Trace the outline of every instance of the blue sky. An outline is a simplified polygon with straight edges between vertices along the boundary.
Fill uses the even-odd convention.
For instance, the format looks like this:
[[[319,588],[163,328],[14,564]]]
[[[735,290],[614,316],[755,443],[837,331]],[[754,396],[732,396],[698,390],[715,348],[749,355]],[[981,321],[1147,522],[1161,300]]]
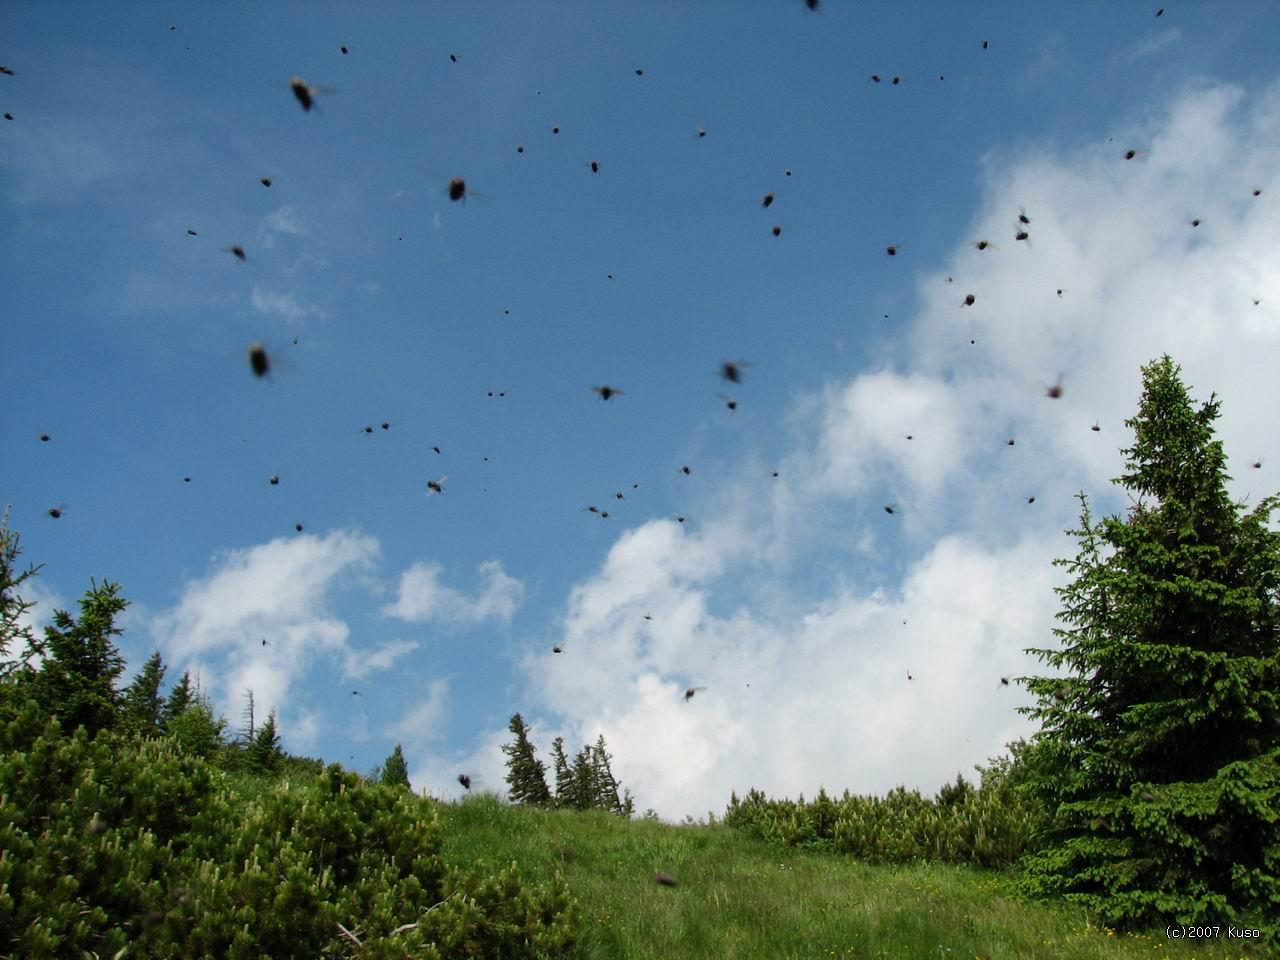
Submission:
[[[694,4],[7,4],[1,18],[0,129],[1,494],[30,561],[46,565],[31,592],[37,625],[84,593],[91,576],[119,581],[132,602],[121,644],[133,670],[159,648],[174,678],[190,668],[234,727],[246,688],[279,713],[286,748],[366,771],[402,742],[415,786],[452,797],[460,770],[500,789],[507,718],[521,710],[539,748],[608,739],[619,779],[666,818],[722,810],[731,789],[883,791],[900,782],[930,791],[1031,730],[1013,709],[1028,698],[999,678],[1039,670],[1021,649],[1048,644],[1080,489],[1112,513],[1143,364],[1169,351],[1198,400],[1219,393],[1235,494],[1255,502],[1274,489],[1280,333],[1280,12],[1271,4],[1062,4],[741,2]],[[328,91],[305,113],[288,88],[295,74]],[[265,343],[273,370],[256,380],[246,351]],[[750,361],[737,385],[718,376],[723,360]],[[450,178],[466,178],[466,202],[448,199]],[[1013,239],[1019,211],[1031,218],[1027,243]]]

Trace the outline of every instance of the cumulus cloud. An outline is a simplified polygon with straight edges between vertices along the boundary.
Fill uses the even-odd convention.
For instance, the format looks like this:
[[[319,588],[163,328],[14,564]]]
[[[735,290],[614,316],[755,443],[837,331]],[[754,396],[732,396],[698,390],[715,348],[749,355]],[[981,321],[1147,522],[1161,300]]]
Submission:
[[[1112,142],[992,155],[967,235],[918,283],[918,311],[895,360],[797,400],[782,480],[767,499],[732,486],[695,526],[656,521],[622,533],[598,570],[573,588],[555,638],[565,653],[531,652],[525,662],[541,714],[573,745],[606,735],[619,779],[664,817],[722,811],[730,791],[756,786],[782,796],[828,789],[880,792],[900,783],[930,791],[1032,729],[1014,708],[1029,698],[1000,678],[1049,671],[1023,649],[1052,646],[1062,572],[1051,561],[1075,554],[1076,491],[1087,490],[1099,510],[1124,508],[1115,486],[1141,389],[1140,367],[1168,351],[1199,402],[1215,390],[1225,405],[1217,428],[1235,468],[1234,494],[1265,495],[1243,461],[1280,457],[1266,411],[1280,408],[1280,385],[1271,370],[1280,332],[1280,86],[1248,95],[1234,87],[1200,85],[1185,89],[1140,128],[1117,131]],[[500,765],[501,731],[490,732],[471,762]],[[421,608],[437,609],[441,589],[429,569],[422,574]],[[1025,209],[1031,243],[1013,240],[1013,220]],[[814,591],[812,571],[830,565],[829,588]],[[709,688],[685,703],[681,692],[691,684]],[[1045,390],[1061,377],[1065,393],[1055,400]],[[982,252],[971,245],[981,238],[997,244]]]
[[[250,301],[252,306],[260,312],[278,316],[289,322],[298,322],[310,316],[318,316],[322,312],[315,307],[302,304],[295,295],[266,289],[256,284],[251,291]]]
[[[319,652],[341,657],[347,654],[348,626],[329,612],[329,597],[339,579],[372,566],[379,550],[375,539],[350,531],[338,531],[323,537],[302,536],[225,552],[214,558],[214,572],[187,584],[175,609],[152,617],[150,631],[169,662],[195,666],[227,716],[239,716],[238,698],[245,689],[254,689],[256,703],[265,711],[285,702],[288,690]]]
[[[307,234],[309,230],[302,216],[290,206],[286,205],[271,212],[260,221],[257,232],[260,245],[266,248],[271,248],[279,237],[293,237]]]
[[[443,569],[439,564],[416,562],[401,574],[397,601],[383,608],[384,614],[410,622],[442,621],[452,623],[476,623],[491,619],[507,622],[524,600],[524,586],[520,581],[505,574],[499,561],[487,561],[478,567],[483,583],[478,594],[470,598],[461,592],[439,582]]]

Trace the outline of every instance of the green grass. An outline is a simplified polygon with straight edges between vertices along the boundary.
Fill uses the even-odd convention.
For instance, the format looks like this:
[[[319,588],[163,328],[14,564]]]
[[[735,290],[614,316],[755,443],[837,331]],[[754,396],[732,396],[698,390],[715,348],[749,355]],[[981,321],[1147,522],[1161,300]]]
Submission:
[[[1085,913],[1062,905],[1047,906],[1018,900],[1009,878],[998,873],[948,865],[868,866],[842,855],[769,846],[721,826],[677,826],[645,821],[627,821],[602,813],[538,810],[507,805],[491,795],[476,795],[459,804],[440,804],[445,859],[455,864],[481,860],[494,867],[516,861],[525,881],[549,880],[557,871],[565,878],[581,912],[578,957],[605,960],[701,958],[883,958],[959,960],[1074,960],[1147,957],[1256,958],[1268,955],[1263,947],[1224,941],[1196,944],[1167,940],[1162,929],[1143,936],[1115,935],[1090,923]],[[652,880],[659,869],[678,878],[678,887],[664,887]]]

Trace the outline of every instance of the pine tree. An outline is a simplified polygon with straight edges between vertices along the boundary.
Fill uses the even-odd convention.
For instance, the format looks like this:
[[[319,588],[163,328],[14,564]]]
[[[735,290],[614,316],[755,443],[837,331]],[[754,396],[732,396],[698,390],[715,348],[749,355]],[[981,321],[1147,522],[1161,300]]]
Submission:
[[[575,756],[571,769],[572,783],[570,794],[571,800],[570,805],[576,810],[588,810],[594,808],[597,794],[597,786],[590,747],[584,746]]]
[[[516,737],[515,743],[503,745],[502,750],[508,755],[506,781],[510,788],[509,793],[513,802],[521,804],[548,805],[552,799],[545,779],[546,772],[544,763],[536,758],[534,747],[528,738],[528,730],[520,714],[516,713],[511,719],[509,729]]]
[[[80,600],[80,618],[76,622],[67,611],[55,611],[52,625],[45,629],[48,658],[42,664],[34,685],[37,695],[59,718],[64,730],[69,734],[83,724],[91,736],[100,730],[114,728],[120,719],[121,699],[113,684],[124,670],[124,660],[111,639],[122,631],[114,626],[114,618],[127,607],[128,601],[119,596],[119,585],[114,583],[97,584],[91,580],[91,587]]]
[[[411,788],[406,762],[402,750],[401,744],[397,743],[394,750],[388,757],[381,768],[379,782],[386,785]]]
[[[1062,648],[1028,650],[1067,676],[1033,678],[1027,685],[1040,704],[1024,710],[1043,723],[1030,751],[1028,784],[1053,813],[1053,829],[1043,849],[1028,861],[1026,888],[1035,895],[1060,894],[1087,905],[1114,927],[1156,923],[1248,923],[1280,935],[1280,717],[1280,534],[1267,528],[1280,497],[1268,497],[1248,514],[1228,500],[1223,445],[1212,437],[1220,406],[1214,396],[1196,411],[1168,356],[1144,368],[1144,390],[1138,415],[1126,423],[1136,431],[1123,476],[1114,481],[1139,493],[1127,516],[1093,521],[1084,493],[1076,559],[1055,561],[1075,576],[1059,593],[1067,629],[1054,629]]]
[[[605,738],[600,734],[595,745],[591,749],[592,778],[594,785],[593,807],[620,815],[624,809],[619,790],[619,785],[612,773],[610,764],[611,756],[607,753]]]
[[[128,723],[145,737],[152,738],[159,736],[161,732],[160,724],[164,701],[159,692],[166,669],[160,654],[157,650],[146,662],[138,674],[125,690],[123,697],[124,712]]]
[[[573,775],[564,748],[564,742],[563,737],[558,737],[553,741],[552,754],[555,777],[555,805],[561,807],[572,807]]]
[[[280,741],[277,731],[276,712],[272,708],[267,719],[258,730],[247,749],[247,758],[250,769],[263,773],[270,773],[277,770],[283,757]]]
[[[171,691],[161,711],[161,728],[168,734],[172,720],[183,713],[193,702],[193,696],[192,683],[189,671],[186,671]]]
[[[30,566],[21,573],[16,573],[16,561],[22,552],[18,535],[8,528],[8,507],[0,519],[0,679],[11,677],[16,671],[31,672],[36,668],[29,662],[32,657],[43,653],[43,645],[29,626],[22,625],[21,620],[37,604],[33,601],[25,601],[15,592],[26,580],[39,572],[40,566]],[[9,647],[15,641],[21,641],[23,649],[10,652]]]

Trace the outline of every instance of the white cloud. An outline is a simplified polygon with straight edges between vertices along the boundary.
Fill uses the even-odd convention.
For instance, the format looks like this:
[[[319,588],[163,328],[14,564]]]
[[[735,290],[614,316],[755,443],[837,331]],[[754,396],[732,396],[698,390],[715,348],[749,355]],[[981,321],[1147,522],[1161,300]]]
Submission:
[[[285,236],[290,237],[309,234],[309,229],[301,215],[290,206],[286,205],[276,209],[261,220],[257,231],[259,244],[265,248],[271,248],[279,237]]]
[[[1280,408],[1280,383],[1272,373],[1280,329],[1280,86],[1247,97],[1232,87],[1195,87],[1182,92],[1146,128],[1061,154],[1043,150],[990,162],[975,222],[934,274],[922,277],[902,360],[798,400],[783,476],[767,499],[733,486],[693,530],[662,520],[622,533],[598,571],[573,588],[557,638],[564,653],[539,650],[525,660],[539,708],[558,716],[565,739],[575,746],[605,734],[620,781],[666,817],[722,811],[730,791],[757,786],[780,796],[828,789],[881,792],[899,783],[931,791],[1031,729],[1013,708],[1030,700],[1000,677],[1049,672],[1022,649],[1052,645],[1062,572],[1051,561],[1075,554],[1076,490],[1089,491],[1096,511],[1121,510],[1124,502],[1109,480],[1123,472],[1122,449],[1131,439],[1122,421],[1136,413],[1141,367],[1167,351],[1183,368],[1182,378],[1199,403],[1215,390],[1225,405],[1217,430],[1232,461],[1233,495],[1265,495],[1245,461],[1280,461],[1280,442],[1265,411]],[[833,586],[815,596],[809,577],[816,554],[839,543]],[[505,736],[493,730],[473,759],[487,764]],[[1014,240],[1012,222],[1025,208],[1033,246]],[[1062,376],[1065,395],[1051,400],[1044,388]],[[680,694],[690,684],[709,688],[686,703]],[[881,496],[900,505],[894,517],[883,513]],[[969,244],[979,238],[998,245],[980,253]],[[1126,162],[1130,146],[1148,152]]]
[[[383,645],[372,651],[349,651],[345,660],[344,669],[345,674],[353,679],[361,679],[373,671],[386,670],[393,666],[398,659],[418,648],[419,644],[414,641],[396,641]]]
[[[426,699],[416,704],[391,727],[391,734],[412,748],[425,741],[435,741],[441,739],[448,708],[449,688],[448,680],[438,679],[429,683]]]
[[[479,593],[473,598],[438,582],[443,569],[439,564],[416,562],[402,573],[397,601],[384,607],[383,614],[411,622],[423,622],[434,620],[456,623],[476,623],[491,619],[507,622],[524,600],[524,586],[520,581],[505,574],[499,561],[487,561],[478,568],[484,583]]]
[[[255,284],[251,292],[251,305],[260,312],[279,316],[289,322],[298,322],[309,316],[318,316],[322,313],[317,307],[302,305],[294,294],[271,291]]]
[[[322,537],[308,535],[273,541],[246,549],[226,551],[214,558],[215,570],[205,578],[189,582],[174,610],[151,618],[151,632],[169,663],[203,666],[203,680],[224,715],[235,719],[241,715],[243,690],[252,689],[262,714],[286,702],[289,689],[319,653],[347,658],[349,627],[328,613],[329,597],[337,581],[370,566],[379,552],[376,540],[354,532],[338,531]],[[220,670],[211,665],[225,657],[225,667]]]

